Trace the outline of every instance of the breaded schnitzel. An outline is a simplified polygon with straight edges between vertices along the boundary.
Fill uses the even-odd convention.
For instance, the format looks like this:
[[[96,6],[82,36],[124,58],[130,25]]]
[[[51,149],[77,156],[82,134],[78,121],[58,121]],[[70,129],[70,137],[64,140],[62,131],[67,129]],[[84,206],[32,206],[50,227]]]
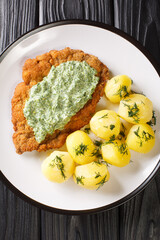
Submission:
[[[15,89],[14,95],[12,99],[12,121],[14,130],[13,139],[17,154],[22,154],[23,152],[36,150],[40,152],[41,151],[45,151],[49,149],[58,148],[62,146],[65,142],[67,136],[72,132],[79,129],[88,124],[95,111],[96,104],[97,104],[101,96],[103,95],[105,83],[109,76],[108,68],[96,57],[92,55],[87,54],[80,50],[73,50],[69,48],[66,48],[60,51],[56,50],[52,50],[48,53],[38,56],[34,59],[27,59],[24,65],[22,74],[24,82],[19,83]],[[84,61],[88,63],[92,68],[96,69],[99,80],[91,99],[86,103],[82,109],[75,114],[65,126],[63,130],[57,130],[51,135],[48,134],[45,139],[40,143],[37,142],[35,138],[33,129],[29,126],[23,112],[26,100],[29,98],[29,92],[32,86],[43,80],[44,77],[48,75],[52,65],[56,67],[62,63],[68,61]]]

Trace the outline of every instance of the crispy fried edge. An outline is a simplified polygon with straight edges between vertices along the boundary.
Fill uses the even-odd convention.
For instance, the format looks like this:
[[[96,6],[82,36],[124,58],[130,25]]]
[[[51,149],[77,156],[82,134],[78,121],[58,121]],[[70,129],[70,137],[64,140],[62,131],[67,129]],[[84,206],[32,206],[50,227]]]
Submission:
[[[72,132],[79,129],[88,124],[95,111],[96,105],[102,95],[103,95],[104,91],[105,82],[109,77],[109,72],[107,67],[96,57],[92,55],[87,54],[80,50],[75,50],[68,48],[59,51],[57,50],[52,50],[48,53],[38,56],[34,59],[28,59],[25,63],[23,69],[23,74],[22,74],[24,82],[18,84],[15,90],[14,95],[12,99],[12,119],[13,127],[15,132],[13,135],[13,141],[15,145],[17,154],[22,154],[23,152],[36,150],[40,152],[41,151],[45,151],[54,148],[58,148],[62,146],[65,142],[67,136]],[[97,74],[100,78],[99,82],[92,96],[92,99],[88,101],[85,105],[77,114],[72,117],[69,123],[68,122],[63,131],[56,130],[52,135],[47,135],[46,139],[42,143],[38,143],[35,139],[33,130],[28,124],[24,116],[23,111],[24,106],[25,102],[29,95],[29,91],[32,86],[36,84],[43,79],[43,77],[48,75],[49,72],[52,65],[57,66],[63,62],[70,61],[86,61],[89,65],[97,70]]]

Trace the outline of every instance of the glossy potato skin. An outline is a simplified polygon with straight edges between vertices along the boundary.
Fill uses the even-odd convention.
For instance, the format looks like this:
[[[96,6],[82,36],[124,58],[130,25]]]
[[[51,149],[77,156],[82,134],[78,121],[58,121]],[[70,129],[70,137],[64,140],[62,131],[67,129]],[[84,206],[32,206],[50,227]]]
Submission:
[[[110,176],[107,166],[104,164],[96,162],[94,162],[87,164],[75,167],[75,172],[73,176],[75,183],[84,188],[86,188],[92,190],[100,188],[103,184],[109,180]]]
[[[69,179],[73,174],[75,168],[75,164],[73,160],[70,155],[67,152],[55,151],[49,155],[43,162],[41,166],[41,169],[44,176],[50,181],[54,182],[61,183]]]
[[[120,124],[121,126],[119,115],[118,117],[117,113],[111,110],[102,110],[98,112],[97,112],[92,118],[90,122],[90,127],[93,133],[97,136],[101,138],[106,140],[110,140],[112,138],[118,136],[118,135],[120,131]]]
[[[155,144],[155,135],[153,129],[147,124],[139,124],[132,126],[127,137],[126,143],[127,142],[129,148],[137,152],[143,153],[147,153],[151,151]]]
[[[102,155],[104,160],[108,163],[115,166],[119,167],[123,167],[129,164],[131,156],[129,149],[126,143],[119,140],[116,140],[112,142],[108,142],[102,146]]]
[[[75,162],[79,164],[86,164],[94,161],[96,158],[94,155],[95,150],[95,146],[89,136],[84,132],[80,130],[79,130],[72,133],[67,137],[66,142],[67,149],[69,153],[72,157]]]
[[[127,121],[133,124],[141,123],[145,123],[151,120],[153,108],[152,103],[146,96],[139,94],[131,94],[131,95],[120,101],[120,103],[118,113],[120,116],[121,117]]]
[[[107,82],[105,88],[105,94],[108,99],[112,102],[114,103],[118,103],[130,92],[131,88],[132,80],[126,75],[118,75],[114,77]]]

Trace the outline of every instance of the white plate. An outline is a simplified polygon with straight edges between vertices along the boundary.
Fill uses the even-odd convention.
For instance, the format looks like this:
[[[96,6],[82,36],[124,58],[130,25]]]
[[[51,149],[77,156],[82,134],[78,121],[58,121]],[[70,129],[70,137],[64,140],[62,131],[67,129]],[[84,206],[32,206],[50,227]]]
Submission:
[[[157,170],[159,166],[159,156],[160,150],[159,145],[160,141],[160,100],[159,96],[160,84],[160,79],[152,60],[143,48],[138,43],[128,36],[116,29],[102,24],[77,21],[62,22],[56,23],[43,26],[25,35],[13,44],[2,54],[0,68],[1,77],[0,80],[0,110],[1,114],[0,121],[0,146],[1,158],[0,162],[1,176],[8,186],[21,197],[40,207],[62,213],[79,213],[94,212],[110,208],[120,204],[132,197],[146,186]],[[123,74],[130,76],[134,80],[133,89],[139,92],[143,91],[146,96],[150,98],[153,103],[157,118],[156,133],[156,144],[153,150],[148,154],[141,154],[131,151],[131,158],[133,162],[123,168],[118,168],[113,166],[109,168],[110,174],[110,181],[97,191],[92,191],[81,188],[74,183],[72,179],[62,184],[57,184],[50,182],[44,178],[40,169],[42,160],[45,154],[34,152],[21,155],[16,154],[12,140],[13,128],[11,121],[11,101],[16,85],[22,81],[22,66],[27,58],[32,58],[53,49],[62,49],[68,47],[75,49],[80,49],[87,53],[97,56],[110,70],[112,75]],[[111,108],[108,104],[106,107]]]

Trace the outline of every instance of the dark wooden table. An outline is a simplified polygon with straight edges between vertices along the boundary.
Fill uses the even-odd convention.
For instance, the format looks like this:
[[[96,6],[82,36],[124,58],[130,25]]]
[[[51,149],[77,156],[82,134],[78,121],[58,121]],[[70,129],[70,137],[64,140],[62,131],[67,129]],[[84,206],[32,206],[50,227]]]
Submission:
[[[142,192],[132,199],[119,207],[98,214],[78,216],[61,215],[41,210],[25,202],[19,198],[13,193],[0,181],[0,240],[41,240],[49,239],[58,240],[78,240],[82,239],[87,240],[97,240],[101,239],[108,240],[160,240],[160,172],[156,176]],[[87,19],[105,23],[117,27],[137,39],[154,57],[160,64],[160,0],[0,0],[0,49],[1,51],[16,39],[28,31],[43,24],[59,20],[70,19]]]

